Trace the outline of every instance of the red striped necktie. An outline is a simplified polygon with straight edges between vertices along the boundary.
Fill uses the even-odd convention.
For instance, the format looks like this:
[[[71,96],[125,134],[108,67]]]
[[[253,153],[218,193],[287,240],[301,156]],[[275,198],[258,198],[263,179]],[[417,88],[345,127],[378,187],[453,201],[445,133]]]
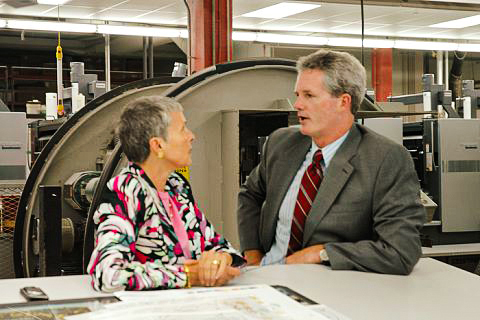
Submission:
[[[311,163],[307,168],[302,178],[294,210],[291,229],[291,234],[288,249],[288,255],[289,255],[301,249],[303,244],[303,238],[305,222],[311,208],[319,187],[323,178],[323,171],[321,165],[321,160],[324,158],[320,149],[315,152]]]

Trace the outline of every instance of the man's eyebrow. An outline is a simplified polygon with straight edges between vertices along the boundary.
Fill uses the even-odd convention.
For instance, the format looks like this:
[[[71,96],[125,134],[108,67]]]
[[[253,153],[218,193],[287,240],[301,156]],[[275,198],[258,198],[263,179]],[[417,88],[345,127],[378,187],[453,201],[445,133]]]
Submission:
[[[298,90],[294,91],[296,93],[300,91],[300,92],[307,93],[311,92],[311,90],[309,89],[304,89],[297,91]]]

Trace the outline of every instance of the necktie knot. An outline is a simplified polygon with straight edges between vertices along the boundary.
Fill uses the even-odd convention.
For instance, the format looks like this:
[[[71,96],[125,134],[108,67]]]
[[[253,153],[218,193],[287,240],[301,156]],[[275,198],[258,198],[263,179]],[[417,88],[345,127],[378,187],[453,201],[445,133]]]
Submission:
[[[321,167],[321,160],[323,159],[323,155],[321,150],[320,149],[316,151],[313,157],[313,158],[312,162],[316,168],[320,169]]]

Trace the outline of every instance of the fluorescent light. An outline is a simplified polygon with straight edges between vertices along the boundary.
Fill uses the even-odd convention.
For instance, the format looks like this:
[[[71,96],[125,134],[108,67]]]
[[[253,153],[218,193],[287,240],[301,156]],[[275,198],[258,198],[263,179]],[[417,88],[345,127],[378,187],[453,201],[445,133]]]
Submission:
[[[436,24],[430,25],[430,27],[439,28],[464,28],[480,24],[480,15],[474,15],[476,16],[472,16],[464,18],[448,21]]]
[[[71,0],[37,0],[38,5],[39,4],[54,5],[62,5],[66,3]]]
[[[232,34],[232,40],[237,41],[249,41],[251,42],[256,41],[257,35],[255,32],[247,32],[237,31],[233,31]]]
[[[350,47],[361,47],[362,43],[361,39],[359,38],[350,38],[334,37],[330,37],[332,38],[328,38],[328,45],[331,46]]]
[[[164,37],[180,37],[183,29],[165,28],[150,27],[130,26],[125,26],[103,25],[98,25],[97,32],[103,34],[129,35],[138,36]]]
[[[428,0],[431,1],[438,2],[442,2],[459,3],[463,3],[478,4],[478,0]]]
[[[140,36],[165,37],[175,37],[188,38],[188,30],[177,28],[169,28],[130,26],[106,25],[85,24],[32,20],[0,19],[0,28],[62,32],[95,33]],[[232,36],[232,40],[239,41],[294,44],[318,46],[326,45],[330,46],[353,47],[361,47],[361,38],[355,38],[306,36],[283,34],[278,34],[262,32],[233,31]],[[435,50],[475,52],[480,52],[480,43],[435,42],[431,41],[400,40],[378,39],[367,39],[364,39],[364,47],[371,48],[390,48],[420,50]]]
[[[423,41],[396,40],[395,41],[394,48],[403,49],[429,50],[438,50],[453,51],[458,50],[458,43],[441,42]]]
[[[189,37],[189,33],[187,29],[181,29],[180,32],[180,38],[183,38],[188,39]]]
[[[480,44],[459,44],[458,47],[458,51],[469,52],[480,52]]]
[[[271,6],[267,7],[251,12],[241,15],[245,17],[268,18],[275,19],[282,18],[300,13],[314,9],[322,6],[318,4],[298,3],[294,3],[284,2]]]
[[[43,31],[68,32],[91,33],[96,33],[96,25],[84,24],[69,23],[61,22],[39,21],[33,20],[16,20],[9,19],[7,22],[7,27],[13,29],[36,30]]]
[[[327,38],[321,37],[309,36],[305,36],[287,35],[283,34],[261,33],[257,33],[256,41],[262,42],[279,43],[299,44],[310,45],[323,45],[327,44]]]
[[[394,42],[393,40],[373,39],[364,39],[364,47],[371,48],[393,48],[394,46]]]
[[[328,46],[353,47],[362,47],[362,42],[361,38],[354,38],[332,37],[328,37]],[[394,44],[394,40],[372,39],[364,39],[363,46],[367,48],[393,48]]]

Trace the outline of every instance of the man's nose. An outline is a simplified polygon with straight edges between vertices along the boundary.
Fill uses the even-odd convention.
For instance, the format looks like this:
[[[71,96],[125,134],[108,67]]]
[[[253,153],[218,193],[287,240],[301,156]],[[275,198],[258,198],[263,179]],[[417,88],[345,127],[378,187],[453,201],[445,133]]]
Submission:
[[[299,98],[298,98],[295,100],[294,107],[297,110],[302,110],[303,108],[302,104],[301,103]]]

